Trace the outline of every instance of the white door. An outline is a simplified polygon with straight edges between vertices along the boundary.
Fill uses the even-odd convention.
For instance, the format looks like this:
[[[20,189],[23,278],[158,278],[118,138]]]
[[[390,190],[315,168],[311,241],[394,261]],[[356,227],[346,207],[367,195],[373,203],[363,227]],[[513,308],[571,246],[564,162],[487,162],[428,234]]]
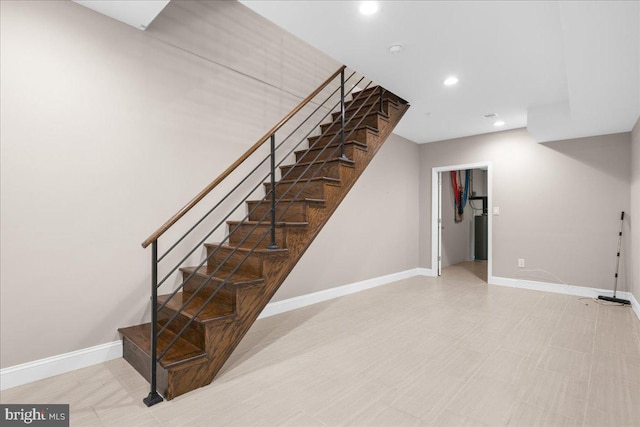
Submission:
[[[442,270],[442,256],[441,252],[442,248],[442,172],[438,172],[438,215],[437,219],[438,241],[437,246],[438,250],[437,257],[437,276],[441,276]]]

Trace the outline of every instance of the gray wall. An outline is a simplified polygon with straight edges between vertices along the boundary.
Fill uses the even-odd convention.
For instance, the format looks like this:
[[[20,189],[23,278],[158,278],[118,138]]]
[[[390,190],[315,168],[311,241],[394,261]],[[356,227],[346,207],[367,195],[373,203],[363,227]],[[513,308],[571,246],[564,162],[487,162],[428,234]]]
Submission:
[[[640,119],[639,117],[632,132],[632,137],[631,160],[632,164],[631,171],[631,186],[630,191],[631,204],[630,215],[628,220],[631,225],[631,233],[632,255],[630,262],[632,269],[633,294],[640,303]]]
[[[315,240],[274,297],[274,301],[292,297],[338,285],[347,284],[392,273],[416,268],[418,264],[418,243],[416,231],[418,225],[419,145],[396,135],[392,134]]]
[[[341,65],[235,2],[171,2],[145,33],[67,1],[0,2],[1,101],[1,172],[0,361],[6,367],[117,340],[116,328],[146,321],[149,311],[149,250],[142,250],[139,243],[197,193]],[[394,136],[365,173],[279,293],[279,299],[417,267],[417,203],[418,146]],[[385,198],[395,205],[390,210]]]
[[[493,170],[493,206],[500,206],[500,216],[493,216],[493,276],[552,282],[557,282],[556,277],[571,285],[611,289],[617,241],[617,232],[620,211],[629,209],[630,174],[631,170],[630,151],[631,135],[626,133],[540,144],[536,143],[525,128],[427,144],[420,146],[420,266],[431,268],[431,171],[433,167],[470,163],[491,162]],[[629,250],[625,250],[620,290],[629,290],[628,269],[630,265]],[[525,258],[527,270],[545,270],[532,272],[518,272],[517,258]]]

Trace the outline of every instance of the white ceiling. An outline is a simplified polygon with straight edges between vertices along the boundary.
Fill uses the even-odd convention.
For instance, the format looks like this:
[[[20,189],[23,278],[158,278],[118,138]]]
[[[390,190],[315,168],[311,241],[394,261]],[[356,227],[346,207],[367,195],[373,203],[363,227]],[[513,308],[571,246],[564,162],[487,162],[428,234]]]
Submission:
[[[394,132],[418,143],[429,142],[526,126],[539,142],[630,131],[640,114],[640,7],[638,1],[563,1],[380,1],[378,14],[363,17],[358,11],[359,1],[262,1],[241,2],[288,31],[341,62],[375,80],[411,103],[412,107]],[[506,125],[498,129],[483,115],[496,112]],[[441,83],[449,75],[457,75],[461,81],[454,87],[446,87]],[[399,43],[405,47],[401,53],[393,55],[388,52],[388,46]]]
[[[416,142],[423,143],[526,126],[539,142],[630,131],[640,114],[640,1],[378,1],[380,12],[371,16],[360,15],[358,1],[261,1],[240,1],[263,16],[341,62],[371,78],[410,102],[412,106],[396,129],[396,133]],[[73,0],[78,3],[144,31],[170,0]],[[495,113],[507,124],[499,129],[483,115]],[[456,75],[461,80],[455,87],[446,87],[441,83],[448,75]],[[405,50],[395,55],[388,53],[388,46],[401,43]]]
[[[153,21],[169,2],[171,0],[72,0],[75,2],[91,9],[141,30],[144,31],[149,25]]]

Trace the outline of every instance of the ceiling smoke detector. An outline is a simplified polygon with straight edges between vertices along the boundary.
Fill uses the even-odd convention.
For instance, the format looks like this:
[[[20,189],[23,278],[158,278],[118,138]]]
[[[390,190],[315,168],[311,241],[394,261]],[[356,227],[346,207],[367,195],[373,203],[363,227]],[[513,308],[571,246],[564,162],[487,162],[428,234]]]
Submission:
[[[394,44],[390,46],[389,47],[388,49],[391,54],[397,54],[401,52],[404,48],[403,45],[399,44]]]
[[[500,127],[505,125],[505,122],[501,119],[500,119],[498,114],[496,113],[491,113],[489,114],[485,114],[483,117],[486,119],[492,120],[493,122],[493,126],[496,127]]]

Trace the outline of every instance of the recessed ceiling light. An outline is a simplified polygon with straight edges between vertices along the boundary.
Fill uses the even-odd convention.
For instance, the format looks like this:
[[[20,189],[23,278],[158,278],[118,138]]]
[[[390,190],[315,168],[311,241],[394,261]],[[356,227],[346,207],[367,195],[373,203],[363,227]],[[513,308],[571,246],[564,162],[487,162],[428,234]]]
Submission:
[[[458,78],[454,76],[449,76],[451,77],[447,77],[444,81],[444,85],[448,86],[452,86],[457,84],[458,82]]]
[[[366,15],[370,15],[375,14],[378,10],[378,6],[377,2],[373,1],[362,1],[359,10],[361,14]]]
[[[403,45],[399,44],[395,44],[388,47],[389,52],[393,54],[397,54],[401,52],[403,49],[404,48]]]
[[[500,127],[504,125],[505,123],[505,122],[501,120],[497,120],[499,121],[494,122],[494,126],[496,127]]]

